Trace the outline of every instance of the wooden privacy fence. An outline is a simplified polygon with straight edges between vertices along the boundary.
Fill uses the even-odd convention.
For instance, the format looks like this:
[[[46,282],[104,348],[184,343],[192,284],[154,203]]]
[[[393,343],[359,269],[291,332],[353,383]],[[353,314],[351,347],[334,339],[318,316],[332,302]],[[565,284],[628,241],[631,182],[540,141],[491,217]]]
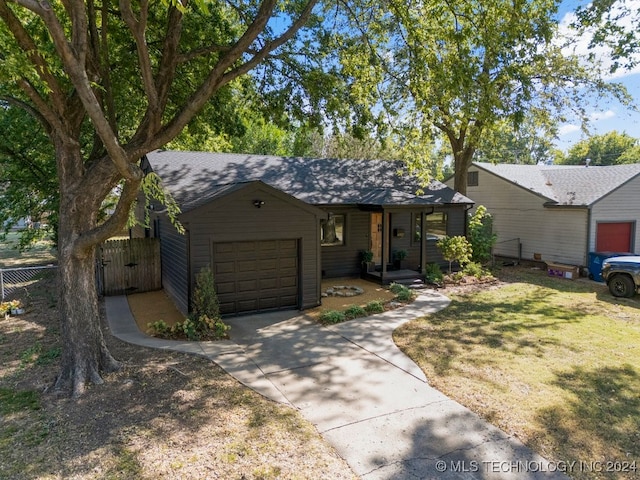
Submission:
[[[157,290],[162,289],[161,278],[160,247],[159,239],[151,238],[135,238],[122,240],[111,240],[102,244],[98,251],[97,272],[98,288],[100,294],[107,295],[120,295],[130,293]]]

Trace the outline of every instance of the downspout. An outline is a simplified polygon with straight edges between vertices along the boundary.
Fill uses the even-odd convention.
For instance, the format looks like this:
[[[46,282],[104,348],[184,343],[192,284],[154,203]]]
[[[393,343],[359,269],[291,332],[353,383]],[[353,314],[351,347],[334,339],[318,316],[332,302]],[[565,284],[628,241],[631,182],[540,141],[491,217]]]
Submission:
[[[421,256],[420,263],[421,269],[421,273],[426,274],[427,255],[427,251],[426,234],[427,236],[426,222],[427,216],[433,214],[435,211],[435,207],[432,206],[430,212],[422,211],[421,214],[421,241],[420,248]]]
[[[589,266],[589,248],[591,236],[592,229],[591,228],[591,224],[592,212],[590,207],[588,205],[587,210],[587,228],[586,243],[585,256],[583,257],[584,265]],[[595,251],[595,245],[594,248]]]
[[[381,277],[381,282],[384,286],[386,280],[387,268],[388,257],[387,252],[387,244],[389,241],[387,233],[389,227],[387,219],[387,213],[383,206],[382,213],[382,253],[381,258],[382,262]]]
[[[187,227],[187,225],[182,224],[185,228],[186,245],[187,265],[187,304],[187,312],[191,314],[192,296],[192,269],[191,246],[191,240],[190,231]],[[213,265],[211,265],[211,269],[213,270]]]

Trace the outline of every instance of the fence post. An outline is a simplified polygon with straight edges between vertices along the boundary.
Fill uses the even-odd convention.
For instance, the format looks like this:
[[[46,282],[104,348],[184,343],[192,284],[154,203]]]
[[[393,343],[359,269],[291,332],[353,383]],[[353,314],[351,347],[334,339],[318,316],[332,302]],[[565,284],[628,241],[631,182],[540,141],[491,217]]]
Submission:
[[[3,275],[3,271],[4,270],[0,269],[0,279],[1,295],[1,299],[0,301],[4,301],[5,296],[4,287]]]

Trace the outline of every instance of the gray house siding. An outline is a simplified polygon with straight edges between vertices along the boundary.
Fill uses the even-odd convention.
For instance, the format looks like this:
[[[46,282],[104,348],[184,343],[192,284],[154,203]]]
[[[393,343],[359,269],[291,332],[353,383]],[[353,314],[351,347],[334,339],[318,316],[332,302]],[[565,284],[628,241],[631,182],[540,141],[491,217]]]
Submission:
[[[188,274],[188,236],[179,234],[169,220],[166,215],[156,215],[154,224],[156,228],[154,234],[160,238],[162,284],[165,291],[174,301],[180,312],[186,315],[189,309]]]
[[[317,306],[320,300],[319,243],[319,217],[314,211],[313,207],[301,207],[302,203],[263,184],[253,184],[217,200],[204,205],[183,215],[184,222],[188,225],[190,242],[191,273],[190,284],[194,285],[196,275],[203,267],[212,266],[214,259],[214,244],[233,242],[242,242],[278,240],[294,240],[298,242],[299,272],[299,308],[303,309]],[[253,204],[256,199],[262,200],[265,204],[257,209]]]
[[[369,213],[353,208],[343,208],[337,207],[335,208],[325,209],[337,215],[345,215],[345,234],[344,245],[322,246],[322,276],[326,278],[330,278],[356,276],[360,274],[360,251],[369,249]]]
[[[545,205],[548,199],[473,165],[468,171],[478,173],[478,186],[468,186],[467,194],[476,202],[476,206],[484,205],[493,217],[493,227],[498,239],[493,251],[497,255],[508,257],[519,257],[518,241],[521,245],[521,254],[523,259],[532,260],[539,258],[543,261],[565,263],[576,265],[585,265],[587,261],[586,245],[588,208],[550,208]]]
[[[638,211],[638,205],[640,205],[640,177],[636,177],[627,183],[595,203],[592,207],[592,211],[589,228],[591,233],[588,247],[590,252],[596,250],[596,242],[597,224],[600,222],[631,222],[635,227],[632,233],[632,240],[631,245],[632,253],[636,253],[640,252],[640,229],[636,224],[640,219],[640,215]]]
[[[371,249],[370,218],[371,212],[365,211],[356,208],[335,207],[324,209],[338,215],[345,215],[345,241],[344,245],[322,247],[322,277],[327,278],[346,277],[359,275],[361,271],[360,258],[360,251]],[[420,242],[413,239],[413,223],[415,215],[419,215],[422,210],[416,209],[406,209],[396,210],[390,209],[390,222],[385,243],[389,245],[389,262],[393,263],[393,250],[406,250],[408,255],[405,261],[406,268],[419,270],[421,258],[421,249]],[[466,235],[466,211],[463,205],[452,207],[439,207],[434,211],[445,211],[448,215],[447,235]],[[442,266],[448,265],[437,248],[435,240],[428,240],[426,249],[427,263],[436,263]],[[404,236],[398,235],[399,230],[404,231]]]

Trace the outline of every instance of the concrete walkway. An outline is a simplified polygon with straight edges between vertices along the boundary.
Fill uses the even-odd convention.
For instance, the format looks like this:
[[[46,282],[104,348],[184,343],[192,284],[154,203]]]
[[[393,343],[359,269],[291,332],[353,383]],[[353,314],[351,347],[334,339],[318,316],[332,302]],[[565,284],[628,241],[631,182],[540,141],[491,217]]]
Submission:
[[[391,335],[393,330],[406,321],[445,308],[450,300],[434,292],[425,292],[409,306],[325,328],[297,312],[279,312],[224,320],[231,325],[231,341],[209,342],[185,342],[156,339],[143,334],[138,330],[125,297],[109,297],[105,298],[108,323],[114,336],[133,344],[192,353],[209,358],[242,383],[271,399],[297,408],[349,464],[357,475],[365,480],[440,479],[567,479],[559,470],[569,467],[548,462],[522,444],[430,386],[419,368],[394,345]]]

